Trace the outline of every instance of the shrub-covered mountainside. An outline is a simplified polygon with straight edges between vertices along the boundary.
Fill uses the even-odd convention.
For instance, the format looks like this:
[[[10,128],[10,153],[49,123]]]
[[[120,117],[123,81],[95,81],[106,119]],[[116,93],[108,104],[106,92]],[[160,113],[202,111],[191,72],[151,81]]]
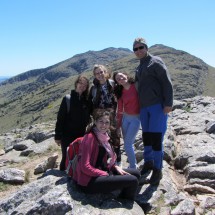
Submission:
[[[119,48],[108,48],[100,51],[89,51],[85,53],[76,55],[71,58],[64,61],[43,69],[38,69],[25,72],[0,83],[0,128],[1,134],[15,128],[21,128],[32,124],[39,123],[51,120],[56,120],[56,115],[63,96],[71,91],[74,85],[74,81],[80,73],[85,73],[92,81],[92,70],[94,64],[106,64],[111,71],[125,71],[133,75],[136,67],[139,62],[134,55],[129,49]],[[150,53],[160,56],[166,64],[171,75],[174,89],[175,99],[180,99],[193,97],[197,95],[202,95],[215,96],[215,68],[208,65],[198,58],[183,51],[174,49],[163,45],[155,45],[149,48]]]

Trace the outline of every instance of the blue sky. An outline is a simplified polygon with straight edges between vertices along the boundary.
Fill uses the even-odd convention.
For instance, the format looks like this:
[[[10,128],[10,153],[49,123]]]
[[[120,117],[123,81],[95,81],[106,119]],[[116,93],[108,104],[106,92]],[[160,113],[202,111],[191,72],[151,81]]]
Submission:
[[[91,50],[98,51],[110,47],[120,47],[132,49],[132,43],[135,38],[141,36],[147,39],[148,47],[157,44],[161,44],[185,51],[195,56],[200,58],[210,65],[215,67],[215,56],[214,52],[215,46],[215,0],[132,0],[94,0],[90,1],[86,0],[9,0],[0,0],[0,76],[13,76],[34,69],[44,68],[60,62],[78,54]]]

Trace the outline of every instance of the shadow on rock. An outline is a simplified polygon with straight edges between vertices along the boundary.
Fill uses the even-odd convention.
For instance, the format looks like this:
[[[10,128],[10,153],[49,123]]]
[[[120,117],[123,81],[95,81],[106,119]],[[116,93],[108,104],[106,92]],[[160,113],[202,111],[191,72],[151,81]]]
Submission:
[[[40,179],[50,175],[52,175],[56,177],[62,177],[67,176],[66,172],[65,171],[61,171],[57,169],[50,169],[48,170],[36,179]]]
[[[44,174],[36,179],[41,179],[50,175],[57,177],[59,177],[59,180],[56,181],[55,185],[62,185],[67,183],[68,182],[68,178],[69,178],[66,173],[65,171],[61,171],[57,169],[52,169],[48,170],[44,173],[42,173]]]
[[[149,202],[149,201],[153,195],[153,193],[157,190],[158,186],[151,186],[150,184],[146,184],[142,186],[139,186],[139,188],[137,196],[136,196],[135,200],[137,203],[144,211],[146,213],[150,211],[152,207],[150,203]],[[141,194],[141,192],[143,189],[144,191]]]

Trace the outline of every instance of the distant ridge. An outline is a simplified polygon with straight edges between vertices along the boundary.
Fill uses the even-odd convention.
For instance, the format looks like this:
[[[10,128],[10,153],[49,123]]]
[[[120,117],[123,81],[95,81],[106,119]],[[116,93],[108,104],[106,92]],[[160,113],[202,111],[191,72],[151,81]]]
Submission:
[[[63,96],[71,91],[74,86],[74,81],[79,74],[85,74],[92,83],[93,76],[92,71],[94,64],[105,64],[111,72],[115,71],[126,72],[134,77],[135,70],[139,63],[131,50],[123,48],[115,48],[111,47],[100,51],[89,51],[85,53],[77,54],[70,58],[46,68],[31,70],[11,78],[5,81],[0,83],[0,128],[1,132],[9,131],[14,128],[22,128],[32,124],[45,122],[51,120],[56,120],[56,115]],[[174,98],[178,100],[194,97],[199,95],[210,96],[215,96],[215,68],[210,66],[200,59],[186,52],[179,50],[160,44],[157,44],[149,48],[150,53],[161,57],[165,62],[170,73],[173,84],[174,94]]]
[[[46,68],[37,69],[28,71],[13,77],[7,80],[7,82],[3,84],[11,83],[9,84],[19,81],[23,81],[29,78],[36,77],[37,77],[37,81],[46,83],[49,82],[57,81],[62,78],[67,78],[72,75],[76,75],[88,70],[92,69],[93,65],[96,64],[103,64],[105,65],[111,63],[111,62],[129,55],[132,53],[129,49],[123,48],[115,48],[111,47],[100,51],[89,51],[85,53],[79,54],[77,54],[72,57],[68,59],[53,65]]]
[[[12,77],[10,76],[0,76],[0,82],[2,82]]]

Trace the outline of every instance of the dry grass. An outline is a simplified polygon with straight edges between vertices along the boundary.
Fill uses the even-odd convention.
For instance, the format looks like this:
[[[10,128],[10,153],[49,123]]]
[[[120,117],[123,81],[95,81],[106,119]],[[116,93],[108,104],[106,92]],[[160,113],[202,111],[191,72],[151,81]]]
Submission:
[[[50,156],[54,153],[56,153],[58,154],[58,158],[57,163],[59,163],[61,159],[61,151],[59,146],[58,149],[54,151],[55,147],[53,147],[51,151],[50,149],[47,153],[44,153],[40,155],[31,156],[31,157],[27,162],[23,163],[19,163],[13,164],[13,167],[20,169],[25,171],[25,183],[22,185],[18,184],[20,185],[2,183],[1,181],[0,186],[0,199],[3,199],[8,197],[13,193],[19,190],[25,185],[38,179],[42,174],[34,175],[34,170],[36,166],[46,160]]]

